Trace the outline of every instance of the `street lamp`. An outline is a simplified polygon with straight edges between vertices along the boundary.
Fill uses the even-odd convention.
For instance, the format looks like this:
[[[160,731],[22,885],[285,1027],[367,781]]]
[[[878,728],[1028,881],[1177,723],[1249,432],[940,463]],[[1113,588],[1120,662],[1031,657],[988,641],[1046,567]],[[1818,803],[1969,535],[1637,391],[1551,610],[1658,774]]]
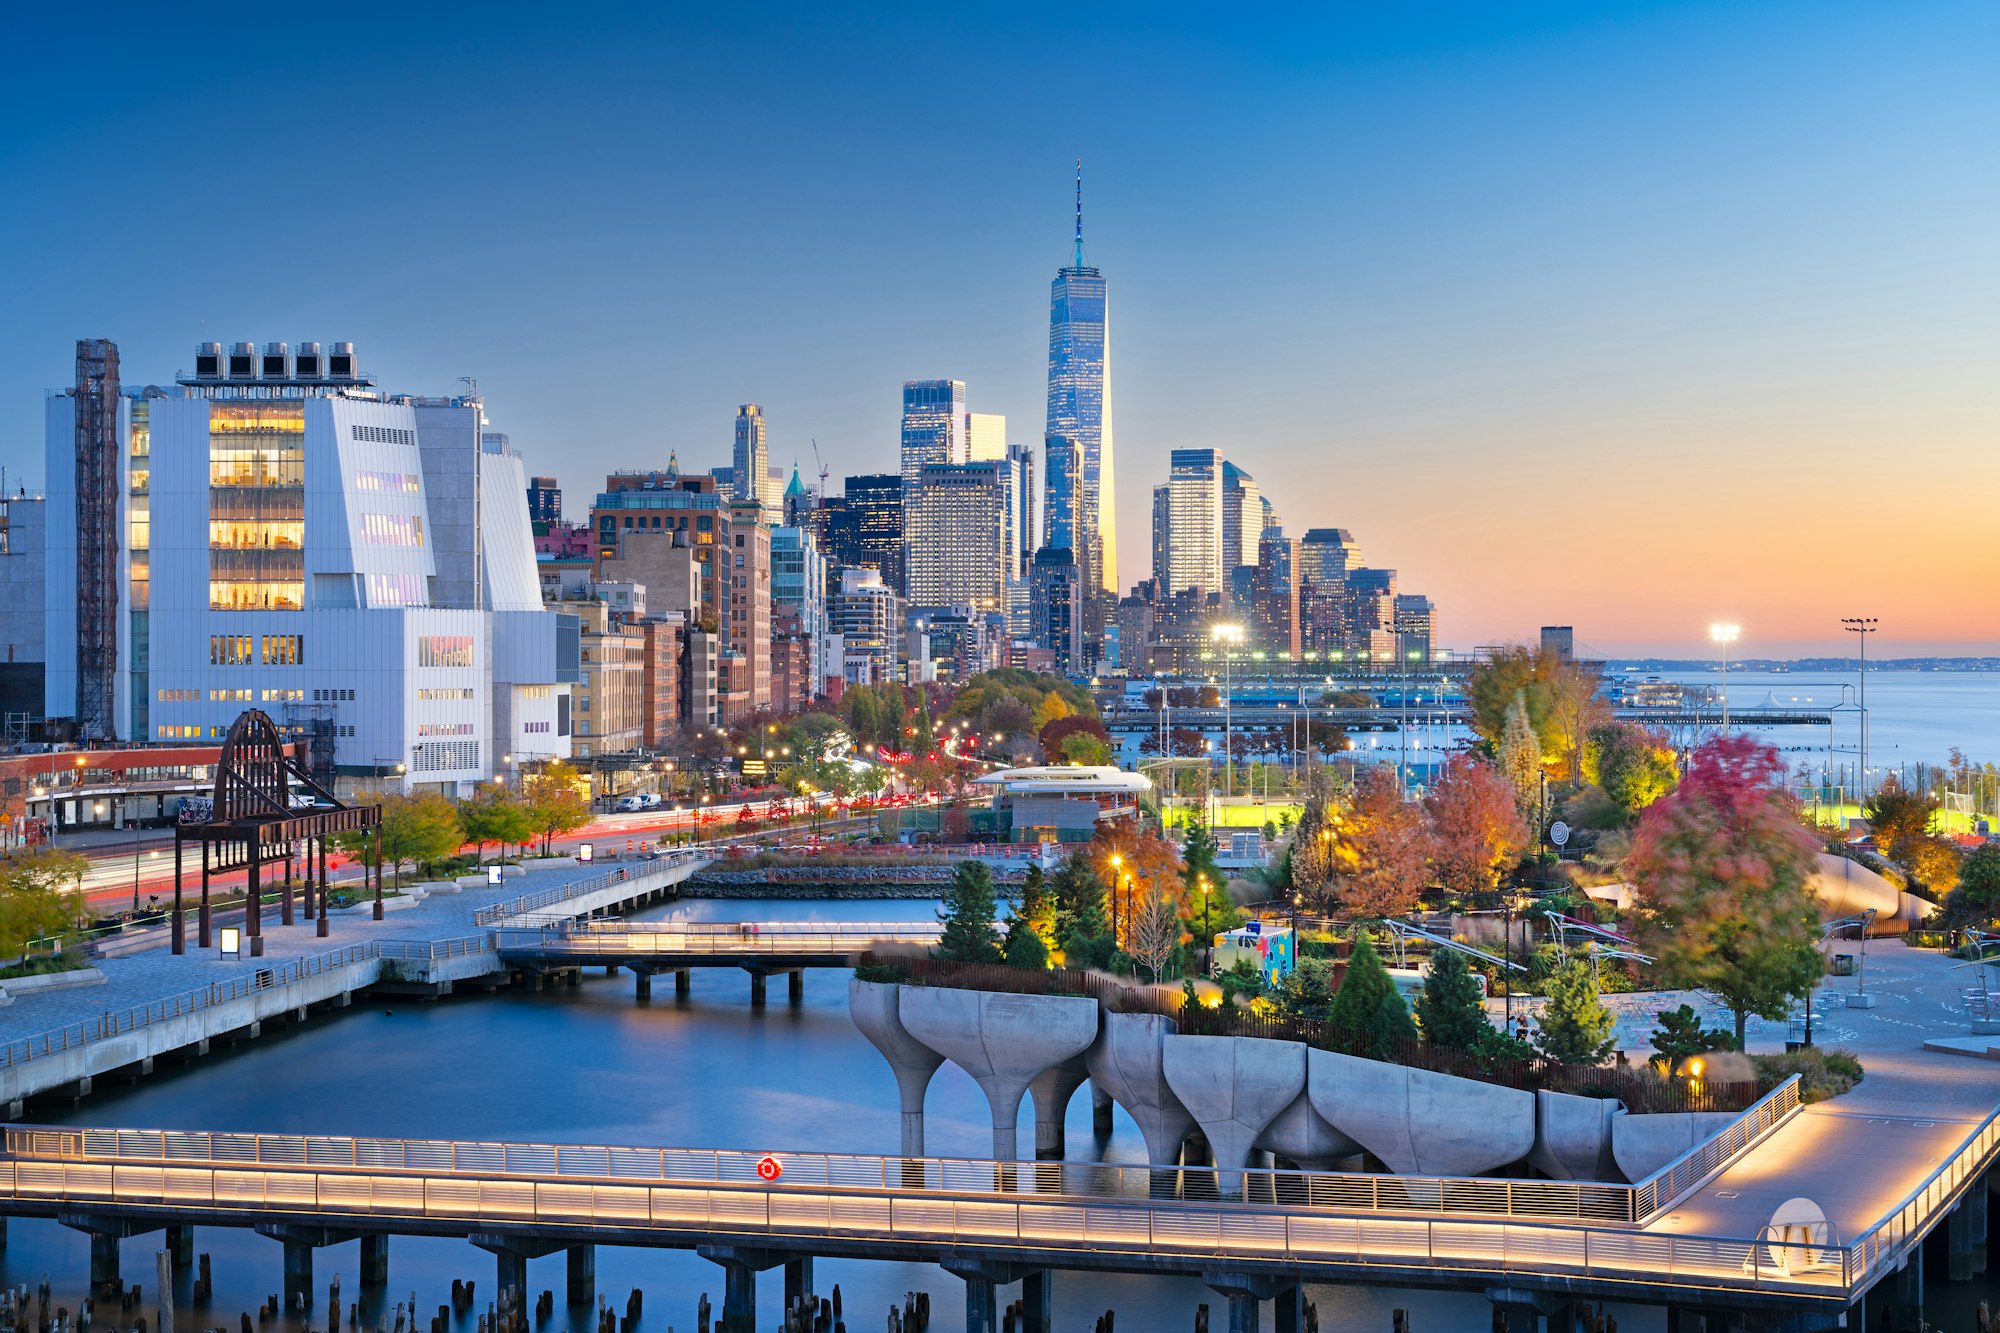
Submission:
[[[1113,872],[1111,888],[1111,925],[1114,943],[1117,941],[1118,901],[1119,884],[1122,874],[1122,855],[1114,852],[1110,859]]]
[[[1212,638],[1220,645],[1225,645],[1222,650],[1223,670],[1223,703],[1225,711],[1225,797],[1233,795],[1233,736],[1231,682],[1231,654],[1228,646],[1240,645],[1245,637],[1243,627],[1236,623],[1219,623],[1211,627]]]
[[[1875,628],[1879,618],[1871,617],[1841,618],[1841,623],[1845,631],[1857,633],[1860,648],[1858,705],[1859,709],[1858,740],[1860,770],[1857,781],[1857,800],[1866,799],[1868,766],[1868,734],[1869,726],[1865,700],[1866,668],[1866,644],[1868,635],[1877,632]]]
[[[1723,733],[1727,735],[1730,729],[1727,678],[1730,646],[1740,637],[1740,627],[1733,623],[1719,622],[1711,625],[1710,637],[1721,648]]]

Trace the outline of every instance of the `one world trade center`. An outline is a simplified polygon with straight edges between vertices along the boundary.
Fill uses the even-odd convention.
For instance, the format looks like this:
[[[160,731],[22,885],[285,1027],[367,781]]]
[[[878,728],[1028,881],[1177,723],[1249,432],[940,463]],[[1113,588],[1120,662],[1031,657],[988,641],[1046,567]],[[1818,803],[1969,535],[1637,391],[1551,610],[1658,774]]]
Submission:
[[[1116,600],[1117,568],[1113,474],[1112,398],[1108,357],[1106,283],[1099,269],[1085,265],[1082,228],[1081,165],[1078,161],[1076,191],[1076,229],[1072,264],[1061,269],[1052,284],[1045,444],[1050,460],[1066,451],[1076,462],[1073,470],[1047,466],[1046,521],[1049,545],[1071,544],[1086,586],[1112,595],[1088,599],[1093,606]],[[1085,616],[1092,638],[1102,614]]]

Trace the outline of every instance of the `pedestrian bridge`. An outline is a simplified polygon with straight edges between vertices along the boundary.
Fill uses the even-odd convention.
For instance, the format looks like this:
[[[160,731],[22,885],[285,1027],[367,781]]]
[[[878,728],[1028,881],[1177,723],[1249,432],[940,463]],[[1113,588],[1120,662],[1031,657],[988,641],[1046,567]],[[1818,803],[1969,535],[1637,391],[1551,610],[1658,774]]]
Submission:
[[[1878,1279],[1896,1270],[1946,1214],[1983,1198],[2000,1127],[1992,1117],[1967,1132],[1916,1189],[1857,1237],[1779,1235],[1763,1225],[1708,1235],[1677,1230],[1680,1211],[1645,1224],[1606,1223],[1599,1192],[1629,1187],[1501,1179],[1438,1180],[1362,1174],[604,1146],[44,1127],[9,1127],[0,1159],[0,1214],[52,1217],[93,1235],[93,1281],[116,1281],[117,1239],[170,1225],[252,1226],[286,1243],[286,1287],[311,1292],[311,1247],[361,1235],[460,1235],[501,1255],[503,1277],[528,1256],[603,1243],[695,1249],[729,1270],[725,1329],[754,1327],[755,1271],[818,1256],[937,1262],[966,1279],[975,1333],[998,1285],[1037,1273],[1044,1304],[1049,1269],[1086,1269],[1193,1274],[1231,1297],[1233,1327],[1255,1327],[1256,1301],[1306,1282],[1362,1282],[1483,1290],[1517,1304],[1558,1297],[1825,1315],[1831,1328]],[[1754,1163],[1763,1140],[1746,1145],[1736,1164]]]
[[[925,948],[935,947],[942,935],[941,924],[918,922],[747,922],[743,923],[584,921],[566,919],[536,922],[520,921],[494,929],[495,948],[505,959],[547,965],[648,967],[663,972],[687,967],[744,966],[774,971],[806,967],[852,967],[860,955],[872,949],[902,945]]]

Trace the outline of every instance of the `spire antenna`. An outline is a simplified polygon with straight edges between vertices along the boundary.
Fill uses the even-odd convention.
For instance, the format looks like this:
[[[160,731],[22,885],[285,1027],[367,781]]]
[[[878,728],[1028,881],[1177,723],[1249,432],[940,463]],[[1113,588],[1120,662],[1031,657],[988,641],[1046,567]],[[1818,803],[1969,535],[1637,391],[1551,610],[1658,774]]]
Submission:
[[[1074,252],[1074,267],[1081,269],[1084,265],[1082,188],[1081,183],[1081,158],[1076,160],[1076,182],[1075,186],[1076,200],[1076,218]]]

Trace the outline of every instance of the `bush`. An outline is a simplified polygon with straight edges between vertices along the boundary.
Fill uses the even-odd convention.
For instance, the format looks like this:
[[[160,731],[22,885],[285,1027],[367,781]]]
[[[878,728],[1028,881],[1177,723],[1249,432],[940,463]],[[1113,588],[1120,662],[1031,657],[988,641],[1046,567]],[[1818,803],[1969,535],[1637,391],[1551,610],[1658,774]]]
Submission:
[[[1800,1096],[1803,1103],[1819,1102],[1849,1092],[1865,1075],[1860,1061],[1852,1052],[1840,1049],[1803,1048],[1797,1051],[1750,1056],[1757,1071],[1760,1094],[1772,1091],[1791,1075],[1796,1074],[1801,1078]]]
[[[857,966],[854,971],[855,979],[863,982],[885,984],[904,984],[909,982],[910,978],[906,969],[900,965],[891,963],[875,963]]]

